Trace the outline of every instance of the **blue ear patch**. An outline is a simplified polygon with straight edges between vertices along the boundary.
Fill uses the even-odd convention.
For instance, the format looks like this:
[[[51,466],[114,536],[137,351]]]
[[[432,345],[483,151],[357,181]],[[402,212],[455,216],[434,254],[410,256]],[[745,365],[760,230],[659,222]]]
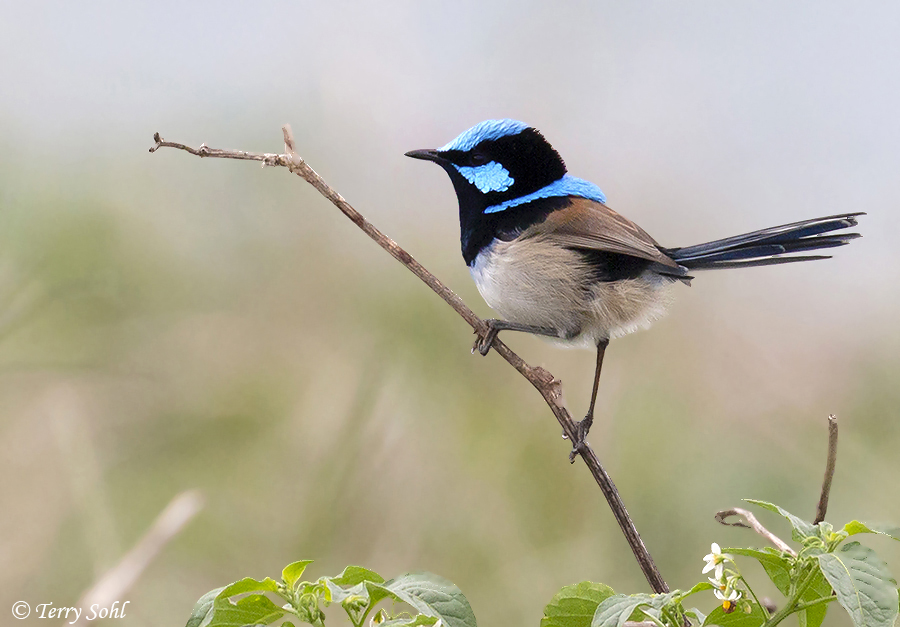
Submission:
[[[492,161],[484,165],[473,167],[468,167],[454,166],[464,178],[474,185],[483,193],[507,191],[516,181],[509,175],[509,171],[504,168],[499,162]]]
[[[505,136],[516,135],[529,128],[525,123],[509,119],[500,120],[486,120],[465,131],[452,141],[437,151],[457,150],[463,152],[467,152],[483,141],[490,140],[495,140]]]
[[[513,207],[531,202],[542,198],[572,196],[584,198],[602,203],[606,203],[606,196],[596,185],[588,181],[570,176],[565,174],[563,177],[544,187],[530,194],[509,200],[489,207],[484,210],[485,214],[497,213]]]

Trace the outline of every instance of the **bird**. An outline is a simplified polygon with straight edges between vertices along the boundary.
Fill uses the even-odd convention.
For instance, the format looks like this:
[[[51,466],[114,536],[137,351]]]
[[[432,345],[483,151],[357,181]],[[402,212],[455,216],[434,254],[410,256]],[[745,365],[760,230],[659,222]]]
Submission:
[[[673,284],[691,284],[694,271],[740,268],[827,259],[828,255],[796,254],[842,246],[861,235],[857,233],[833,233],[857,226],[859,212],[809,219],[687,247],[663,247],[638,225],[608,207],[606,195],[594,183],[569,175],[564,160],[537,129],[512,118],[480,121],[441,148],[408,151],[404,156],[436,163],[450,176],[458,201],[462,256],[482,297],[501,318],[485,320],[487,331],[477,337],[474,349],[486,356],[499,331],[517,331],[543,336],[565,346],[588,347],[597,351],[590,403],[585,417],[578,423],[572,453],[581,448],[592,425],[604,355],[610,341],[648,326],[663,316],[672,299]]]

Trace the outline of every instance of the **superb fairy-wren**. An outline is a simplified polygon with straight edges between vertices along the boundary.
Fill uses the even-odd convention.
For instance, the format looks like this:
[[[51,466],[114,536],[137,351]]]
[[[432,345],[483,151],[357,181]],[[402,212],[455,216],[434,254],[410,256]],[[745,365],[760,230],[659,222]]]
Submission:
[[[590,406],[579,426],[578,448],[591,426],[603,359],[608,341],[649,325],[665,313],[671,286],[678,281],[690,285],[692,271],[769,265],[829,258],[822,255],[790,254],[841,246],[860,235],[856,233],[825,234],[856,226],[859,212],[801,221],[688,247],[664,248],[636,224],[607,207],[605,194],[594,184],[568,175],[562,158],[536,129],[515,120],[484,120],[441,148],[407,152],[406,156],[435,162],[449,174],[458,198],[463,257],[484,300],[504,318],[488,320],[489,333],[475,341],[477,350],[486,355],[499,330],[516,330],[549,337],[566,344],[596,347],[597,359]]]

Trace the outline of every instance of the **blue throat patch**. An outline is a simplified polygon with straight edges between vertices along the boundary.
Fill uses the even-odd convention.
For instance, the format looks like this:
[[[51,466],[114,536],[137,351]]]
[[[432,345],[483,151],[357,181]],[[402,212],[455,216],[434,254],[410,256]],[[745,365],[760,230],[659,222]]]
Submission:
[[[502,137],[518,134],[530,127],[525,123],[509,119],[486,120],[465,131],[449,143],[437,150],[442,151],[457,150],[467,152],[483,141],[490,140],[496,140]]]
[[[539,199],[553,197],[575,196],[603,203],[606,203],[606,196],[596,185],[588,181],[570,176],[565,174],[563,177],[544,187],[530,194],[509,200],[489,207],[484,210],[485,214],[497,213],[516,206],[525,204]]]
[[[504,168],[499,162],[492,161],[484,165],[473,167],[454,166],[460,174],[479,189],[483,193],[507,191],[514,184],[515,180],[509,175],[509,171]]]

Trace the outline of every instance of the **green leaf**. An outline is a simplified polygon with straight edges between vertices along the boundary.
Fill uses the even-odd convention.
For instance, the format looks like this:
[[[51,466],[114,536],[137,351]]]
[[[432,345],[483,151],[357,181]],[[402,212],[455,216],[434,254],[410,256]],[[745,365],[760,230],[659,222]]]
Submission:
[[[194,607],[191,616],[187,622],[186,627],[198,627],[207,625],[211,619],[211,612],[215,600],[225,587],[212,590],[203,595],[197,602]]]
[[[293,588],[294,586],[299,580],[307,566],[313,562],[313,560],[302,560],[291,563],[282,570],[282,579],[289,588]]]
[[[387,620],[379,624],[379,627],[414,627],[429,626],[435,624],[439,619],[436,617],[419,614],[411,618],[403,618]]]
[[[375,572],[365,568],[357,566],[347,566],[341,574],[335,577],[329,578],[323,578],[331,581],[335,584],[341,586],[354,586],[366,581],[371,581],[377,583],[382,583],[385,581],[380,575]]]
[[[790,595],[790,589],[791,581],[790,577],[791,561],[781,553],[777,554],[763,550],[738,548],[728,548],[723,551],[734,555],[740,555],[754,558],[762,565],[766,573],[782,594],[786,596]]]
[[[268,577],[261,581],[247,577],[231,584],[223,589],[220,593],[219,597],[224,598],[231,597],[240,594],[251,592],[276,592],[278,586],[277,582]]]
[[[897,616],[900,605],[896,583],[887,568],[886,564],[870,549],[856,542],[847,542],[835,552],[817,556],[822,572],[834,590],[839,602],[848,611],[856,627],[892,627]]]
[[[726,613],[721,605],[717,606],[706,618],[702,626],[717,625],[721,627],[758,627],[764,624],[768,619],[768,613],[759,605],[754,602],[750,601],[748,606],[748,601],[738,601],[738,607],[730,613]],[[749,613],[744,610],[745,606],[750,608]]]
[[[592,619],[600,603],[615,594],[611,588],[603,584],[586,581],[576,584],[563,587],[551,600],[544,609],[544,616],[541,620],[541,627],[590,627]]]
[[[370,599],[370,603],[373,607],[386,598],[390,598],[396,601],[404,601],[399,596],[389,589],[383,584],[379,584],[374,582],[365,582],[360,586],[366,589],[365,595],[360,596],[366,596]]]
[[[817,569],[810,584],[800,598],[800,602],[804,603],[814,601],[821,598],[826,598],[832,596],[832,588],[824,576],[820,569]],[[822,603],[800,611],[798,615],[800,627],[819,627],[824,620],[828,609],[828,603]]]
[[[222,592],[214,602],[211,621],[204,623],[204,627],[243,627],[247,625],[268,625],[284,616],[285,611],[277,606],[267,597],[261,594],[252,594],[233,602]]]
[[[869,525],[855,520],[846,524],[844,529],[850,536],[862,533],[874,533],[888,536],[896,540],[900,541],[900,527],[885,525]]]
[[[697,608],[691,608],[685,611],[685,615],[690,618],[694,619],[694,624],[698,625],[702,625],[705,623],[707,616]]]
[[[476,620],[469,603],[461,591],[453,583],[434,574],[422,572],[405,574],[381,584],[366,581],[365,584],[369,589],[373,605],[378,602],[373,589],[379,588],[416,609],[419,613],[439,617],[447,627],[476,627]]]
[[[770,511],[777,513],[789,520],[794,530],[793,539],[797,541],[801,541],[805,538],[818,536],[817,527],[810,522],[804,520],[790,513],[778,506],[768,502],[750,499],[744,499],[745,501],[759,506]]]
[[[378,584],[384,583],[384,579],[378,574],[373,571],[357,566],[347,566],[341,574],[335,577],[323,577],[319,579],[319,584],[324,585],[327,590],[326,601],[333,603],[344,603],[347,599],[351,599],[351,603],[355,606],[360,606],[360,601],[351,597],[362,597],[368,604],[369,592],[364,583],[368,581]],[[349,612],[351,608],[345,607]]]
[[[361,597],[367,600],[369,599],[369,592],[364,583],[361,583],[346,589],[334,584],[332,580],[328,578],[323,578],[327,593],[325,596],[325,600],[330,603],[343,603],[352,597]],[[354,600],[350,602],[356,603]]]
[[[682,600],[696,593],[704,591],[713,590],[714,586],[708,582],[700,582],[688,591],[686,593],[682,593],[680,597]]]
[[[632,596],[619,594],[610,597],[601,602],[596,610],[591,623],[591,627],[622,627],[626,621],[628,621],[632,614],[640,605],[649,603],[650,599],[650,595],[634,595]]]
[[[664,594],[654,594],[650,595],[650,600],[648,604],[655,609],[661,609],[670,603],[675,597],[680,597],[681,592],[677,590]],[[644,594],[639,596],[645,596]]]
[[[605,600],[598,606],[591,623],[591,627],[622,627],[627,620],[640,620],[642,616],[631,617],[635,612],[643,606],[648,606],[654,610],[661,610],[666,605],[672,602],[675,597],[680,595],[679,590],[665,594],[652,595],[646,594],[624,595],[614,595]],[[653,615],[658,617],[658,611]]]

